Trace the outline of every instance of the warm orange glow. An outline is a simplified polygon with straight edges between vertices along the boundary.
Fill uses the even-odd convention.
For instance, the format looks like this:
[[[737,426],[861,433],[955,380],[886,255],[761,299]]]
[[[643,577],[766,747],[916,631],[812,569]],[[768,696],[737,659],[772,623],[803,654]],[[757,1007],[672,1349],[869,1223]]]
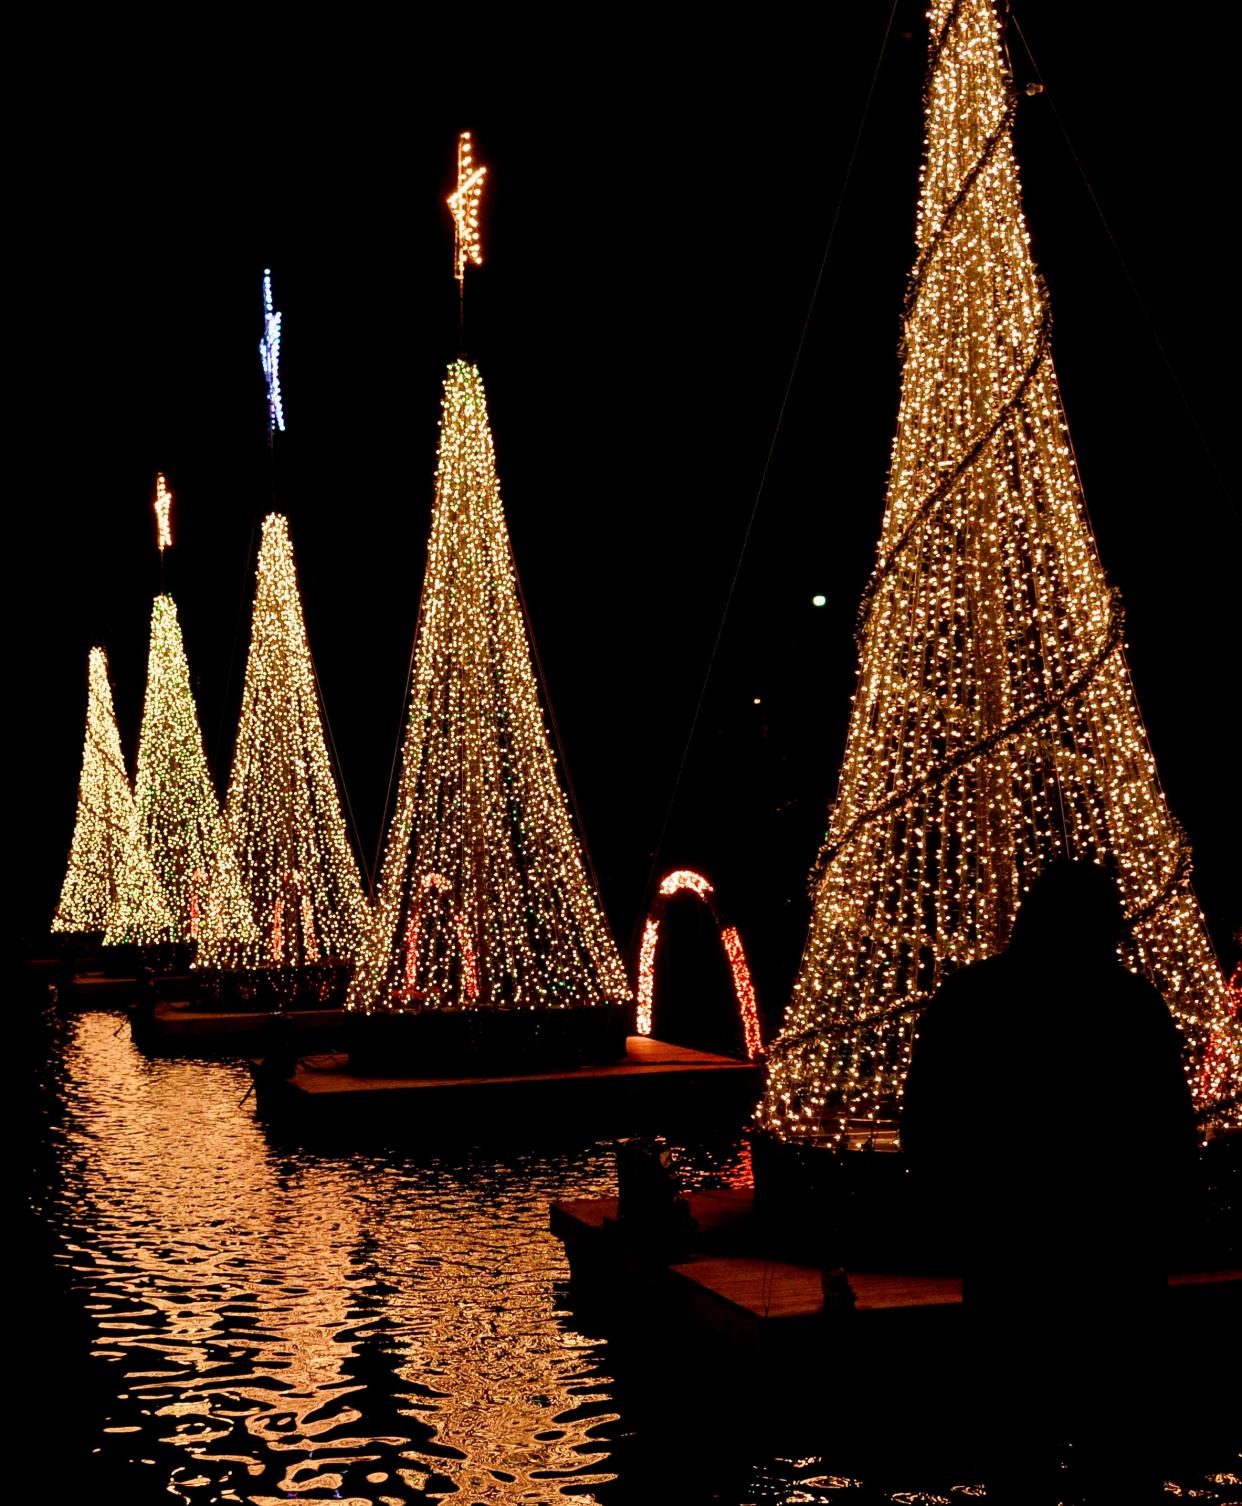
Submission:
[[[263,522],[243,694],[224,818],[224,840],[235,857],[240,892],[240,922],[225,904],[226,923],[216,936],[201,936],[195,966],[212,968],[301,967],[317,961],[354,961],[371,921],[344,819],[303,617],[296,568],[287,519],[273,512]]]
[[[310,895],[304,891],[301,895],[300,908],[308,962],[315,963],[321,960],[315,932],[314,922],[313,907]]]
[[[158,473],[154,506],[157,523],[157,542],[161,555],[166,548],[173,546],[170,525],[170,510],[173,497],[167,486],[164,474]]]
[[[76,817],[67,870],[51,929],[57,933],[105,932],[123,902],[136,927],[153,940],[168,938],[172,924],[163,889],[150,857],[123,759],[104,650],[96,646],[89,653],[87,711]]]
[[[749,1059],[754,1060],[762,1050],[756,998],[740,935],[736,927],[728,926],[721,931],[721,939],[729,961],[743,1026],[745,1048]]]
[[[652,1029],[652,1015],[654,988],[654,962],[659,930],[659,921],[649,917],[646,921],[640,947],[638,968],[637,999],[638,1003],[636,1029],[639,1035],[650,1036]]]
[[[453,216],[455,229],[454,274],[459,285],[463,284],[466,264],[482,265],[481,235],[478,216],[484,178],[488,169],[484,166],[474,167],[473,162],[471,133],[461,132],[458,143],[457,188],[447,201]]]
[[[1162,790],[1128,669],[1119,601],[1104,572],[1074,457],[1053,360],[1048,292],[1032,258],[1012,134],[1019,101],[1005,43],[1005,6],[994,0],[930,0],[925,149],[916,222],[917,250],[903,309],[901,394],[875,566],[857,620],[858,673],[837,789],[810,884],[814,910],[785,1022],[768,1052],[770,1069],[756,1124],[782,1141],[839,1144],[854,1123],[895,1124],[921,1011],[951,973],[1007,949],[1015,916],[1036,877],[1059,858],[1099,864],[1114,872],[1128,921],[1121,958],[1157,986],[1183,1032],[1189,1076],[1201,1107],[1237,1118],[1242,1031],[1228,1009],[1223,978],[1190,879],[1190,851]]]
[[[706,878],[692,870],[674,870],[659,885],[659,895],[670,896],[681,891],[691,891],[704,900],[714,892],[714,888]]]
[[[347,995],[346,1008],[365,1012],[417,1009],[557,1009],[629,1000],[629,987],[572,814],[539,681],[501,496],[484,388],[477,368],[460,359],[450,365],[445,383],[435,488],[400,765],[368,938]],[[442,883],[444,897],[428,894]]]

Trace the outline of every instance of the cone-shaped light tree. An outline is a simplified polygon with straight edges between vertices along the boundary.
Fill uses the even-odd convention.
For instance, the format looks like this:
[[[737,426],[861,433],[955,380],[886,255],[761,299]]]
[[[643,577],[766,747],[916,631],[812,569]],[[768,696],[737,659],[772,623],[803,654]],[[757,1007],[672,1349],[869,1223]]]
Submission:
[[[75,825],[68,865],[51,928],[53,932],[80,933],[104,931],[110,915],[122,896],[154,939],[167,939],[172,923],[158,882],[138,830],[135,805],[124,764],[104,650],[96,646],[89,653],[87,714]]]
[[[174,941],[255,940],[255,931],[232,851],[222,834],[218,800],[208,770],[176,608],[170,595],[160,594],[153,603],[147,677],[134,795],[141,838],[129,860],[153,864],[167,901]],[[140,887],[124,881],[110,915],[105,941],[149,944],[166,938],[168,933],[150,934],[150,916],[134,905]]]
[[[629,987],[573,827],[540,700],[496,471],[483,387],[476,367],[459,360],[449,367],[443,399],[436,491],[413,661],[412,692],[397,798],[385,849],[371,944],[350,985],[349,1007],[363,1010],[535,1008],[624,1002]]]
[[[303,619],[294,557],[286,518],[274,512],[264,519],[240,720],[224,814],[224,840],[232,847],[255,930],[245,936],[227,929],[199,944],[198,965],[229,968],[296,966],[331,960],[354,960],[365,924],[366,904],[341,810],[340,794],[326,745],[322,712]]]
[[[1239,1026],[1229,1020],[1222,976],[1191,888],[1187,846],[1166,805],[1127,670],[1118,605],[1101,568],[1072,453],[1050,352],[1048,301],[1030,254],[1010,130],[1016,101],[995,0],[932,0],[925,153],[916,228],[917,254],[905,306],[902,392],[876,567],[864,595],[859,626],[860,666],[838,791],[812,880],[813,918],[783,1031],[773,1048],[759,1123],[784,1139],[832,1140],[851,1118],[884,1119],[897,1108],[920,1008],[949,971],[1004,948],[1023,893],[1048,861],[1065,855],[1115,867],[1130,923],[1123,953],[1162,991],[1184,1032],[1190,1078],[1201,1105],[1238,1090]]]

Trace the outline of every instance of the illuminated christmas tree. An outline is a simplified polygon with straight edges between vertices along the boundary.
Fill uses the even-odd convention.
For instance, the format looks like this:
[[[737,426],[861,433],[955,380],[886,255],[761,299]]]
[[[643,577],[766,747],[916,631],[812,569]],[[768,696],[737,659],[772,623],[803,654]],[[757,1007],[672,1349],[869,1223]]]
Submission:
[[[366,921],[366,904],[342,815],[339,792],[326,746],[322,713],[303,620],[294,557],[286,519],[275,512],[264,520],[242,707],[224,815],[224,837],[235,853],[243,890],[257,929],[246,937],[224,927],[218,937],[204,939],[198,950],[198,965],[229,968],[289,966],[355,958]]]
[[[449,367],[443,401],[436,492],[414,654],[413,687],[397,799],[385,850],[372,942],[354,977],[349,1007],[368,1010],[518,1008],[621,1003],[630,997],[625,975],[573,828],[540,701],[496,471],[483,387],[477,369],[459,360]]]
[[[949,971],[1004,948],[1022,894],[1048,861],[1063,855],[1115,865],[1130,922],[1124,955],[1162,991],[1184,1032],[1190,1077],[1204,1106],[1238,1089],[1239,1027],[1228,1015],[1224,983],[1189,882],[1189,852],[1163,796],[1129,677],[1118,604],[1103,574],[1076,470],[1050,352],[1048,302],[1030,254],[1010,131],[1017,102],[994,0],[932,0],[925,157],[916,227],[917,255],[905,303],[902,393],[876,567],[864,595],[859,627],[860,667],[838,792],[812,881],[814,913],[786,1023],[775,1045],[759,1124],[785,1139],[832,1140],[849,1119],[883,1120],[895,1112],[921,1007]]]
[[[124,765],[104,649],[95,646],[89,654],[87,713],[76,818],[67,870],[51,928],[53,932],[83,933],[104,931],[109,915],[123,893],[142,925],[158,939],[167,939],[171,923],[157,879],[138,833],[135,805]]]
[[[170,596],[162,594],[153,603],[148,669],[135,788],[140,843],[135,844],[129,861],[151,863],[160,880],[172,920],[172,939],[183,942],[251,938],[255,935],[231,849],[223,839],[217,797],[208,771],[175,604]],[[168,939],[166,931],[152,935],[141,909],[133,904],[141,886],[122,882],[104,941],[150,943]]]

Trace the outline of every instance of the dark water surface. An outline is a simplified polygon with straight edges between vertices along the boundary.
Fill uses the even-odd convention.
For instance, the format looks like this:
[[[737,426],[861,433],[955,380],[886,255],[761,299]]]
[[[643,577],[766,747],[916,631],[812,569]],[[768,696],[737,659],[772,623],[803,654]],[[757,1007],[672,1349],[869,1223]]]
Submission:
[[[35,1114],[47,1153],[35,1170],[35,1239],[51,1257],[46,1301],[60,1304],[50,1371],[58,1393],[37,1403],[41,1499],[210,1502],[493,1503],[789,1503],[956,1502],[983,1494],[965,1455],[901,1457],[901,1399],[912,1383],[935,1386],[937,1363],[875,1400],[876,1431],[869,1444],[835,1427],[831,1415],[767,1404],[791,1379],[767,1373],[706,1377],[675,1352],[653,1364],[641,1345],[608,1338],[571,1306],[565,1253],[546,1227],[553,1197],[605,1195],[615,1190],[612,1144],[567,1140],[555,1149],[330,1154],[274,1145],[257,1119],[241,1064],[145,1059],[117,1014],[89,1013],[53,1022]],[[719,1186],[747,1176],[741,1137],[680,1148],[684,1183]],[[1242,1497],[1238,1475],[1185,1477],[1169,1495],[1219,1504]]]

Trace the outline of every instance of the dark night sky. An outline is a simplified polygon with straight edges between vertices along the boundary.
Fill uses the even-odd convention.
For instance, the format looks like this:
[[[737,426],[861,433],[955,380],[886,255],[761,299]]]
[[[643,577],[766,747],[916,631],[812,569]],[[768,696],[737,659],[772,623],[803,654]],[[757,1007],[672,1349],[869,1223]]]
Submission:
[[[515,39],[504,102],[478,85],[429,95],[406,70],[409,44],[377,35],[315,44],[295,71],[252,58],[206,86],[85,84],[17,173],[29,252],[12,345],[23,388],[8,444],[19,457],[12,570],[24,712],[9,730],[24,765],[21,924],[35,946],[52,910],[71,831],[88,645],[107,643],[127,756],[135,753],[151,592],[159,586],[148,499],[159,467],[176,493],[172,573],[216,781],[225,782],[244,659],[255,522],[269,502],[259,338],[261,268],[272,265],[286,336],[279,500],[291,516],[312,646],[368,861],[376,845],[421,584],[443,366],[457,351],[447,212],[456,130],[470,125],[491,174],[485,216],[488,263],[469,283],[467,345],[486,381],[512,538],[588,837],[619,941],[628,941],[878,53],[887,7],[834,8],[814,44],[793,12],[763,11],[761,32],[632,31],[606,46],[607,75],[542,63],[539,27]],[[1235,296],[1225,228],[1234,165],[1226,123],[1236,39],[1083,22],[1079,6],[1017,7],[1050,93],[1022,104],[1018,138],[1033,244],[1053,300],[1055,358],[1105,565],[1127,601],[1132,670],[1170,800],[1196,847],[1199,890],[1222,952],[1241,918],[1236,767],[1238,517],[1232,455]],[[703,864],[746,936],[769,1011],[783,1002],[806,924],[805,882],[835,784],[854,672],[852,618],[875,551],[897,392],[897,316],[912,249],[925,35],[919,8],[902,0],[718,661],[660,862]],[[1179,395],[1055,122],[1055,102],[1186,396]],[[1016,35],[1010,40],[1019,82],[1033,75]]]

